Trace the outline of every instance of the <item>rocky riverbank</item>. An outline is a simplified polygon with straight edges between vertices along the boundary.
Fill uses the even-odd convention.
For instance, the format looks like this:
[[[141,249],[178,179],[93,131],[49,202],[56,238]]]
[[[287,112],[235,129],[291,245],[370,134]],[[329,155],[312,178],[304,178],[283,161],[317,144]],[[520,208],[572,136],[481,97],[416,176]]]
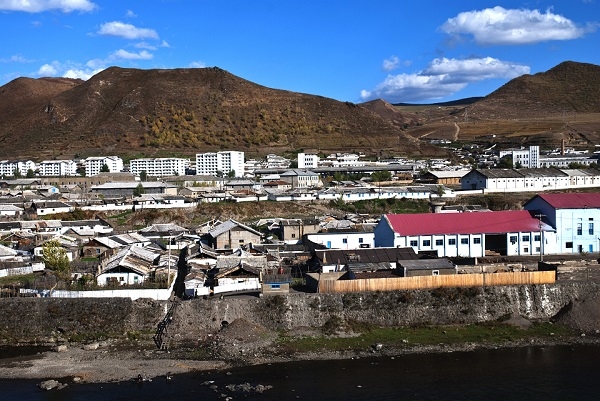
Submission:
[[[32,355],[0,359],[0,378],[57,379],[70,381],[101,382],[147,379],[200,370],[225,370],[233,366],[301,360],[356,358],[379,355],[392,356],[410,353],[467,351],[483,347],[517,347],[534,345],[579,344],[600,344],[600,296],[594,283],[573,283],[568,285],[507,287],[334,295],[300,294],[260,298],[248,297],[185,301],[178,306],[169,329],[169,352],[156,350],[152,336],[168,305],[147,300],[23,299],[0,300],[0,340],[5,344],[40,344],[52,346],[54,350]]]

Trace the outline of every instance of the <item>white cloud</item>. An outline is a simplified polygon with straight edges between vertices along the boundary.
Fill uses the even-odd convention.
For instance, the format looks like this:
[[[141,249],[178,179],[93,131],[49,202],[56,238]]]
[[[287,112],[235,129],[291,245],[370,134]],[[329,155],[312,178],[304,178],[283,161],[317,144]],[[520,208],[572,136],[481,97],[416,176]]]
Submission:
[[[381,98],[393,103],[421,101],[431,99],[439,99],[453,94],[466,87],[469,83],[492,78],[498,78],[511,79],[530,72],[530,67],[487,57],[485,58],[457,59],[439,58],[432,61],[427,68],[416,73],[408,74],[388,75],[385,80],[370,91],[366,90],[361,91],[361,97],[364,101]]]
[[[32,13],[36,13],[53,10],[59,10],[65,13],[69,13],[74,11],[89,12],[97,8],[97,5],[88,0],[0,0],[0,10],[15,11],[19,11]]]
[[[478,44],[485,45],[514,45],[529,44],[554,40],[566,40],[575,39],[583,36],[588,32],[595,30],[595,25],[584,28],[578,26],[571,20],[548,10],[543,14],[539,10],[517,9],[506,9],[499,6],[478,11],[461,12],[456,17],[448,19],[441,27],[442,32],[452,35],[471,35]]]
[[[190,69],[191,68],[205,68],[207,64],[202,61],[194,61],[189,64]]]
[[[389,58],[384,60],[383,63],[383,69],[386,71],[391,71],[397,68],[399,68],[398,67],[400,63],[400,59],[396,56],[392,56]]]
[[[170,46],[168,42],[164,40],[163,40],[160,45],[160,47],[169,48]]]
[[[127,39],[160,39],[156,31],[152,29],[135,27],[134,25],[125,23],[118,21],[113,21],[106,23],[102,24],[98,32],[97,33],[101,35],[114,36],[121,37]]]
[[[0,63],[28,63],[33,61],[26,58],[19,54],[12,56],[8,58],[2,58],[0,59]]]
[[[45,64],[40,67],[37,73],[37,75],[41,76],[42,77],[49,77],[56,76],[60,73],[59,72],[55,61],[51,64]]]
[[[151,51],[157,50],[157,46],[149,44],[148,42],[139,42],[134,45],[134,47],[142,49],[153,50]]]
[[[131,18],[135,18],[138,16],[131,10],[127,10],[126,13],[126,17]]]
[[[42,77],[56,77],[77,78],[86,80],[104,69],[104,66],[93,68],[88,61],[85,67],[83,67],[77,63],[69,62],[62,63],[58,61],[54,61],[50,63],[42,65],[38,70],[36,75]]]
[[[70,69],[65,72],[64,72],[62,76],[66,78],[70,78],[77,79],[87,80],[98,73],[102,71],[103,69],[92,70],[86,69]]]
[[[112,59],[116,59],[139,60],[148,60],[153,58],[152,54],[145,50],[143,50],[138,53],[134,53],[121,49],[119,49],[113,53],[110,57]]]

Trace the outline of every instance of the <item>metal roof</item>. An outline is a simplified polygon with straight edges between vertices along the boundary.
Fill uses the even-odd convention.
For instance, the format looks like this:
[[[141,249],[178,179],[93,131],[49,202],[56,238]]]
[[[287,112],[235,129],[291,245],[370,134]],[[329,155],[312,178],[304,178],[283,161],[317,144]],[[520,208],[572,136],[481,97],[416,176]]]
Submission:
[[[428,259],[416,260],[400,261],[399,263],[401,268],[405,268],[407,271],[414,270],[430,270],[451,269],[455,269],[455,265],[449,260],[445,258],[439,258],[437,259]]]
[[[551,194],[539,194],[527,202],[525,206],[536,199],[540,198],[551,206],[556,209],[575,209],[596,208],[600,208],[600,193],[555,193]]]
[[[362,248],[350,250],[336,250],[332,249],[315,251],[317,258],[322,261],[322,264],[334,264],[338,263],[343,265],[354,262],[369,263],[395,262],[399,260],[412,260],[419,259],[413,248],[409,247],[397,248],[395,247],[383,248]]]
[[[402,236],[458,234],[502,234],[512,232],[534,232],[540,229],[540,221],[528,211],[524,210],[516,211],[489,211],[462,213],[436,213],[414,214],[393,214],[383,215],[385,219],[394,232]],[[552,227],[542,222],[541,227],[542,231],[555,231]]]
[[[218,225],[208,232],[208,234],[215,238],[220,235],[236,227],[240,227],[253,233],[260,236],[259,232],[251,228],[232,219]]]

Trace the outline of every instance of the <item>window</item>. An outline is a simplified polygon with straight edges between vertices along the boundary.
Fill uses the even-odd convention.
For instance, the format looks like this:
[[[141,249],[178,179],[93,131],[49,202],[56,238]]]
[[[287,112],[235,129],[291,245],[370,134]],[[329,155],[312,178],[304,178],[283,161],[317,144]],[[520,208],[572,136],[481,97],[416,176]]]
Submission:
[[[363,243],[363,239],[361,236],[358,240],[358,242],[362,244]]]
[[[413,247],[419,246],[418,245],[418,241],[414,240],[411,240],[410,242],[410,246]]]
[[[524,252],[527,253],[529,252],[529,248],[528,247],[524,247]]]
[[[592,222],[590,222],[588,226],[588,232],[591,236],[592,235],[594,234],[594,223]]]
[[[469,243],[469,239],[467,238],[461,238],[461,244],[466,245],[470,244]]]
[[[423,240],[423,246],[426,247],[430,247],[431,245],[431,241],[429,240]]]
[[[522,241],[527,242],[531,241],[530,240],[530,236],[528,235],[523,235],[522,237]]]
[[[582,235],[582,223],[577,223],[577,235]]]
[[[439,274],[439,270],[432,270],[432,275],[434,276],[438,276]]]
[[[348,243],[348,239],[347,238],[343,238],[342,241],[345,245],[346,244]]]
[[[481,242],[481,238],[473,238],[473,243],[476,244],[480,244]]]
[[[292,238],[295,238],[296,236],[295,232],[294,234],[293,232],[291,235]]]
[[[436,246],[443,246],[443,240],[441,239],[436,239]]]
[[[515,244],[517,242],[518,238],[517,236],[510,236],[510,238],[509,239],[512,244]]]
[[[570,249],[574,248],[573,247],[573,242],[566,242],[565,247],[565,248]]]
[[[536,247],[535,250],[536,253],[540,253],[540,247]]]
[[[448,240],[448,245],[456,245],[456,239],[454,238],[452,238]]]
[[[539,242],[541,240],[541,236],[538,234],[534,236],[534,241]]]

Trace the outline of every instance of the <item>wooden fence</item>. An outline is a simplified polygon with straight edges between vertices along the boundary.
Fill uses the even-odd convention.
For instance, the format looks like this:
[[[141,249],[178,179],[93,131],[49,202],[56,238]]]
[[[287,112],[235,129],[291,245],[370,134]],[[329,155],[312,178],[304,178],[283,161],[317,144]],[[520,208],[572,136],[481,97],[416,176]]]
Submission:
[[[324,293],[365,292],[428,289],[443,287],[481,287],[490,286],[515,285],[555,284],[555,271],[536,271],[534,272],[516,272],[481,274],[465,274],[430,276],[386,278],[346,280],[327,279],[323,274],[319,275],[318,292]]]

